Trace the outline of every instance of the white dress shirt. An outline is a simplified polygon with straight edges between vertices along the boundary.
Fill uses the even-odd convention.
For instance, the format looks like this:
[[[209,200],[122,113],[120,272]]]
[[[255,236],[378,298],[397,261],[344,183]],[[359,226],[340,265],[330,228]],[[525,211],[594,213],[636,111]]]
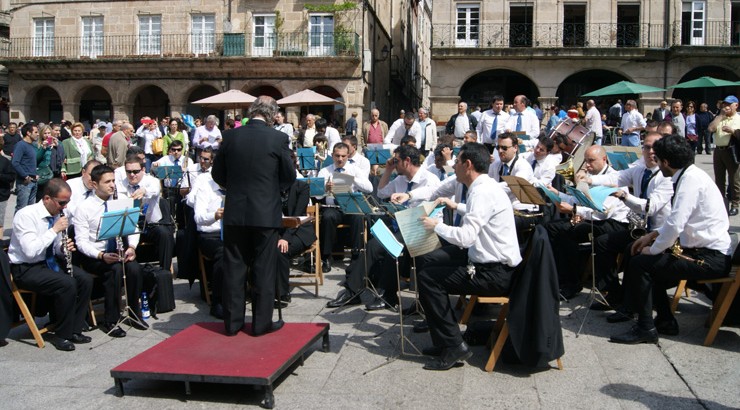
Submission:
[[[594,106],[587,110],[584,120],[585,120],[585,127],[595,134],[595,138],[599,139],[603,137],[603,127],[601,119],[601,115],[597,108]]]
[[[333,152],[334,145],[341,142],[341,137],[337,129],[330,126],[326,127],[325,135],[327,139],[328,146],[327,147],[328,152]]]
[[[531,211],[537,211],[540,209],[537,205],[521,203],[513,193],[506,182],[503,182],[500,178],[503,168],[503,164],[500,158],[498,158],[490,165],[488,175],[495,181],[499,182],[500,187],[504,190],[513,206],[513,209]],[[521,158],[521,157],[517,156],[507,163],[510,176],[516,176],[524,179],[531,183],[534,179],[534,176],[531,164]]]
[[[77,249],[84,255],[93,259],[97,259],[100,252],[105,252],[106,248],[106,240],[97,241],[98,230],[100,225],[101,218],[105,210],[104,201],[95,194],[84,201],[79,205],[77,214],[74,221],[75,233],[75,244]],[[130,247],[134,248],[138,245],[139,239],[139,234],[128,235],[128,243]]]
[[[490,109],[483,112],[479,121],[476,129],[478,136],[478,143],[495,144],[497,139],[497,136],[504,132],[510,117],[508,113],[501,111],[497,114],[491,109]],[[495,121],[496,123],[496,133],[492,138],[493,126]],[[497,116],[499,120],[495,120]]]
[[[170,166],[175,166],[175,162],[176,160],[178,165],[183,171],[183,178],[188,167],[188,163],[191,162],[189,157],[183,155],[179,159],[175,160],[173,155],[166,155],[153,163],[159,167]],[[180,180],[172,178],[165,178],[163,181],[165,187],[176,187]]]
[[[671,209],[670,201],[673,194],[672,180],[663,176],[657,165],[651,170],[652,176],[646,189],[647,199],[641,198],[642,190],[642,179],[647,166],[640,160],[636,166],[623,170],[603,175],[591,176],[592,185],[602,185],[633,188],[634,195],[628,193],[624,202],[630,210],[641,215],[645,215],[645,209],[649,200],[648,215],[651,228],[654,230],[661,226],[670,213]]]
[[[8,256],[11,264],[18,264],[22,263],[31,264],[44,262],[46,258],[46,251],[49,246],[53,244],[53,248],[55,255],[61,255],[61,233],[57,234],[49,227],[49,222],[47,218],[52,216],[44,205],[42,200],[32,205],[27,206],[18,211],[13,218],[12,231],[8,252]]]
[[[377,196],[382,199],[387,199],[394,193],[405,193],[420,187],[427,187],[434,189],[441,185],[440,178],[423,168],[419,168],[411,180],[409,181],[407,177],[403,175],[399,175],[393,180],[388,183],[385,187],[378,189]],[[408,206],[415,207],[425,201],[429,200],[431,195],[431,190],[428,195],[413,196],[409,201]],[[412,184],[409,190],[409,182]]]
[[[70,220],[70,224],[72,224],[75,211],[80,204],[88,197],[94,195],[94,189],[85,187],[81,176],[66,180],[71,189],[71,194],[70,201],[64,211],[67,216]]]
[[[513,234],[516,230],[512,206],[505,193],[497,183],[485,174],[477,177],[470,186],[467,194],[466,211],[461,220],[461,226],[457,227],[440,223],[434,228],[435,233],[452,244],[463,248],[467,248],[469,261],[473,263],[501,263],[513,267],[517,266],[522,260],[520,254],[517,238]]]
[[[201,126],[196,128],[195,135],[193,139],[193,144],[197,147],[203,149],[207,147],[212,147],[214,151],[219,149],[220,143],[222,139],[222,134],[216,125],[210,130],[207,129],[205,125]],[[201,143],[201,138],[208,138]]]
[[[656,255],[670,248],[678,238],[683,248],[705,248],[719,251],[728,256],[731,250],[731,241],[728,233],[729,227],[729,220],[724,205],[723,197],[713,180],[705,172],[695,165],[691,165],[686,168],[677,172],[672,176],[672,181],[676,186],[671,212],[661,227],[657,229],[658,236],[649,249],[650,254]]]
[[[516,128],[518,117],[521,114],[522,119],[520,131],[524,131],[531,139],[538,139],[540,132],[540,125],[537,117],[533,110],[525,110],[521,113],[517,113],[510,116],[506,124],[506,130],[514,132]]]
[[[347,174],[353,176],[354,180],[350,189],[352,193],[359,191],[365,193],[371,193],[373,189],[372,183],[369,180],[369,175],[364,173],[360,168],[347,162],[343,168],[344,168],[343,174]],[[316,177],[320,178],[324,178],[325,183],[331,179],[336,170],[335,163],[321,169]],[[327,205],[334,205],[335,203],[333,196],[325,196]],[[324,196],[318,198],[324,198]]]
[[[162,213],[159,204],[161,189],[160,181],[156,178],[146,174],[139,183],[140,188],[145,188],[145,193],[140,206],[143,212],[145,206],[147,207],[146,214],[146,223],[158,223],[162,218]],[[116,188],[120,198],[130,198],[132,194],[137,190],[129,184],[128,178],[116,183]]]
[[[419,125],[420,129],[420,134],[416,136],[417,142],[416,146],[420,149],[429,151],[434,149],[437,144],[437,130],[436,123],[430,118],[428,118],[424,121],[416,121]]]
[[[404,120],[400,118],[400,127],[393,128],[388,132],[384,138],[384,143],[387,144],[400,145],[403,138],[407,133]],[[415,146],[418,148],[422,142],[420,141],[422,129],[419,123],[415,121],[408,130],[408,135],[416,138]],[[392,127],[396,125],[397,121]]]
[[[219,232],[221,229],[221,220],[215,220],[215,212],[224,206],[223,202],[224,197],[219,190],[219,185],[213,181],[212,175],[209,173],[203,175],[202,181],[199,181],[194,196],[194,218],[198,232]]]
[[[646,122],[641,113],[636,109],[632,109],[631,111],[625,112],[622,118],[621,125],[620,127],[625,135],[639,134],[639,130],[631,133],[627,133],[626,130],[631,128],[642,127],[646,127]]]
[[[536,160],[535,157],[534,152],[527,152],[519,155],[521,161],[525,161],[532,167],[533,160],[537,162],[533,169],[533,176],[531,182],[533,183],[538,182],[545,186],[550,185],[556,173],[556,166],[560,163],[555,156],[547,155],[544,159]]]
[[[192,162],[187,168],[183,176],[180,187],[183,188],[188,188],[193,185],[196,179],[202,175],[211,173],[212,167],[208,167],[205,171],[202,168],[199,162]]]
[[[370,162],[368,158],[363,155],[358,152],[360,151],[355,151],[355,154],[350,158],[348,158],[347,163],[352,164],[360,169],[363,175],[369,176],[371,168]]]

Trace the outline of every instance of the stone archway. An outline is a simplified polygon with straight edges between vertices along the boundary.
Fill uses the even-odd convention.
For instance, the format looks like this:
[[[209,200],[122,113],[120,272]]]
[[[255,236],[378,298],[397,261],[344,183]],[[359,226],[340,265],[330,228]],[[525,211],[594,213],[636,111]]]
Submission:
[[[142,117],[147,116],[153,119],[160,119],[169,115],[170,109],[170,99],[166,92],[159,87],[154,85],[148,85],[140,88],[133,95],[133,116],[132,121],[137,123]]]
[[[28,119],[38,122],[50,122],[59,123],[63,118],[63,111],[61,98],[58,92],[50,86],[43,86],[38,88],[30,99],[30,115]]]
[[[327,119],[330,125],[332,124],[336,127],[340,127],[344,125],[345,111],[345,106],[341,104],[337,104],[335,105],[317,105],[308,107],[310,113],[322,115],[320,117]],[[336,100],[344,102],[343,96],[333,87],[325,85],[311,87],[311,90]]]
[[[112,99],[107,90],[100,86],[95,85],[87,88],[80,92],[79,119],[82,122],[87,121],[92,125],[98,120],[108,121],[113,119]]]
[[[203,107],[192,104],[192,102],[221,93],[215,87],[208,85],[201,85],[191,90],[187,97],[187,104],[185,112],[195,118],[199,117],[204,118],[211,114],[218,116],[223,124],[223,112],[216,109]]]
[[[459,94],[462,101],[465,101],[471,109],[478,105],[484,110],[489,108],[491,103],[492,97],[496,95],[502,95],[506,103],[512,102],[515,96],[522,94],[526,96],[533,102],[539,98],[540,94],[538,87],[530,78],[518,72],[506,69],[492,69],[473,75],[461,86]]]
[[[278,100],[284,97],[280,91],[276,88],[272,86],[268,85],[262,85],[260,86],[254,87],[246,91],[247,93],[256,97],[263,95],[266,95]]]
[[[706,102],[710,111],[714,111],[716,107],[716,101],[721,99],[730,94],[737,95],[740,91],[740,86],[732,87],[696,88],[678,89],[672,89],[672,98],[682,100],[685,108],[687,101],[693,101],[697,103],[697,109],[699,104]],[[705,76],[712,77],[729,81],[738,81],[740,78],[731,70],[716,66],[701,66],[693,69],[686,73],[678,82],[679,83],[696,79]]]

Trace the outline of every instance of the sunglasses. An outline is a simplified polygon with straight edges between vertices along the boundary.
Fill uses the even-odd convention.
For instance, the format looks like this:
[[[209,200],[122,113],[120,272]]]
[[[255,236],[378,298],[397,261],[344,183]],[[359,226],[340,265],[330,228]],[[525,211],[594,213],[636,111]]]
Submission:
[[[173,152],[178,152],[182,151],[182,148],[171,148],[170,151]]]
[[[70,201],[69,200],[65,201],[58,201],[57,199],[53,198],[51,199],[59,205],[59,206],[63,206],[67,205]]]
[[[142,170],[143,169],[140,169],[136,170],[126,170],[124,171],[128,174],[136,175],[139,174]]]
[[[497,145],[495,148],[498,150],[507,150],[513,147],[514,146],[505,146]]]
[[[200,157],[199,160],[202,162],[211,162],[212,160],[213,159]],[[296,157],[291,157],[294,158]]]

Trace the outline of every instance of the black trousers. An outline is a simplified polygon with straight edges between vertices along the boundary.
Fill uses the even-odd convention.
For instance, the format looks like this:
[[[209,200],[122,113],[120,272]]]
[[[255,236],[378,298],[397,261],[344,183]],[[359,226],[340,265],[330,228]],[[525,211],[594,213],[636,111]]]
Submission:
[[[467,250],[454,245],[452,245],[441,239],[442,247],[426,254],[416,257],[416,268],[418,273],[427,267],[442,266],[455,267],[467,265]]]
[[[278,265],[278,294],[281,296],[286,296],[290,294],[289,278],[290,274],[290,260],[300,254],[307,248],[298,238],[294,236],[291,241],[288,242],[288,249],[287,253],[282,253],[278,251],[277,263]]]
[[[496,264],[477,265],[475,274],[471,279],[466,266],[432,266],[428,265],[418,273],[419,298],[425,313],[434,347],[450,347],[459,345],[463,340],[457,323],[457,319],[449,295],[469,294],[489,296],[500,296],[508,293],[512,276],[515,268],[496,263]]]
[[[158,225],[147,225],[145,230],[141,236],[141,240],[147,242],[154,244],[156,256],[157,260],[160,264],[161,269],[169,270],[171,265],[174,251],[174,238],[172,229],[170,226]]]
[[[374,282],[378,288],[386,290],[384,298],[389,304],[394,305],[397,301],[396,291],[398,286],[395,261],[378,240],[373,238],[368,241],[366,251],[360,252],[359,257],[352,260],[346,271],[346,279],[345,286],[354,293],[360,292],[364,287],[365,268],[369,277],[375,278]],[[408,272],[409,260],[408,252],[404,252],[399,258],[399,263],[402,267],[399,268],[402,273]],[[403,238],[400,231],[394,234],[396,238],[399,242],[403,243]]]
[[[224,246],[220,232],[206,233],[201,232],[198,236],[198,245],[203,255],[213,261],[213,273],[211,278],[212,304],[214,305],[222,303],[223,282],[224,268]],[[206,293],[209,290],[205,289]]]
[[[681,279],[693,280],[710,279],[727,276],[732,259],[718,251],[706,249],[684,249],[684,254],[696,259],[700,259],[704,261],[703,265],[664,253],[657,255],[636,255],[631,258],[624,277],[625,295],[625,305],[638,315],[638,324],[645,329],[650,329],[654,327],[652,314],[653,306],[660,317],[672,317],[669,300],[664,290],[675,285]]]
[[[80,333],[82,329],[87,312],[93,284],[93,277],[82,269],[73,267],[73,278],[64,271],[57,272],[48,268],[45,261],[40,263],[11,265],[11,271],[16,284],[22,289],[33,291],[53,298],[53,311],[50,317],[55,318],[55,333],[59,338],[69,339],[75,333]]]
[[[361,249],[363,246],[362,234],[363,228],[363,219],[362,215],[345,215],[339,208],[327,207],[321,207],[320,234],[321,256],[323,260],[330,257],[337,239],[337,226],[343,222],[350,225],[350,244],[353,251]]]
[[[566,287],[579,286],[587,258],[586,254],[579,252],[578,243],[590,242],[590,235],[592,231],[591,221],[580,222],[574,226],[567,220],[555,220],[544,225],[547,231],[552,246],[558,272],[559,285],[561,289]],[[593,221],[593,238],[612,232],[626,231],[627,224],[608,219],[600,221]]]
[[[631,236],[629,230],[619,230],[598,236],[594,242],[595,258],[595,271],[597,288],[602,291],[606,291],[613,295],[621,296],[624,291],[619,281],[618,274],[617,257],[620,252],[624,255],[623,261],[623,266],[627,266],[628,259],[624,258],[629,258],[631,245],[634,240]]]
[[[102,278],[104,290],[104,322],[109,324],[116,323],[119,319],[121,315],[120,299],[123,282],[123,265],[119,262],[108,264],[102,260],[90,258],[82,255],[81,262],[83,269]],[[143,277],[141,267],[137,261],[125,262],[127,299],[129,306],[137,317],[141,319],[141,313],[139,299],[142,291],[143,283]]]
[[[224,237],[224,268],[223,289],[224,325],[227,333],[237,333],[244,325],[245,305],[246,301],[245,286],[247,278],[248,269],[251,265],[252,319],[252,333],[257,334],[264,334],[270,330],[272,323],[277,271],[277,250],[278,232],[277,228],[263,228],[225,225],[223,229]]]

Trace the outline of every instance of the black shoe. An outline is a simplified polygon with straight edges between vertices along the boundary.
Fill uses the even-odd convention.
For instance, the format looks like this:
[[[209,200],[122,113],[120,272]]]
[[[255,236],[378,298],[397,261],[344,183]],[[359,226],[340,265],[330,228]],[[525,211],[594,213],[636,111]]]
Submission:
[[[465,361],[471,357],[473,353],[464,341],[460,345],[444,349],[443,354],[439,357],[428,362],[424,365],[424,369],[429,370],[447,370],[455,366],[459,362]]]
[[[149,329],[149,326],[145,320],[141,319],[138,320],[134,318],[128,317],[124,320],[124,323],[138,330],[145,330]]]
[[[427,347],[422,349],[422,354],[425,355],[429,356],[438,357],[442,355],[444,349],[440,347],[434,346],[430,346],[432,347]]]
[[[288,307],[289,303],[281,300],[275,300],[274,303],[274,309],[283,309]]]
[[[223,319],[223,307],[221,303],[213,303],[210,309],[210,315],[218,319]]]
[[[75,351],[75,346],[73,342],[69,340],[55,336],[48,341],[58,350],[65,351]]]
[[[732,207],[729,212],[729,216],[734,216],[738,215],[739,212],[737,207]]]
[[[663,335],[674,336],[679,334],[679,327],[676,319],[672,316],[664,318],[657,316],[654,321],[658,333]]]
[[[108,323],[102,323],[99,327],[102,331],[111,337],[118,338],[122,338],[126,336],[126,332],[118,326],[114,324]]]
[[[328,273],[330,272],[332,268],[330,260],[330,258],[325,258],[327,259],[322,259],[322,263],[321,261],[322,267],[322,272],[324,273]]]
[[[349,305],[358,305],[362,302],[358,294],[353,292],[347,289],[341,291],[339,295],[333,300],[327,302],[326,307],[329,308],[336,308]]]
[[[420,320],[422,321],[418,321],[414,322],[413,327],[413,331],[416,333],[424,333],[429,331],[428,321],[424,320]]]
[[[275,332],[281,329],[285,324],[284,320],[280,320],[272,322],[271,326],[269,330],[263,333],[252,332],[254,336],[260,336],[264,334],[269,333]]]
[[[0,339],[0,347],[3,347],[8,345],[8,344],[7,340],[3,339]]]
[[[394,307],[387,303],[381,298],[380,297],[376,297],[372,302],[365,305],[365,309],[368,311],[373,311],[387,309],[395,309]]]
[[[600,298],[596,298],[589,308],[591,310],[600,311],[619,310],[619,307],[622,305],[623,299],[622,297],[618,297],[612,296],[611,292],[605,297],[606,305]]]
[[[607,317],[606,319],[608,323],[618,323],[627,321],[635,319],[634,318],[634,314],[625,311],[619,310],[614,313],[608,316]]]
[[[619,335],[610,336],[610,342],[624,344],[654,343],[658,343],[658,334],[656,328],[648,330],[641,329],[638,325],[634,325],[629,331]]]
[[[569,300],[580,294],[582,290],[582,286],[578,285],[566,285],[560,289],[560,292],[561,296],[567,300]]]
[[[84,335],[80,333],[76,333],[72,335],[72,336],[69,340],[75,344],[84,344],[92,342],[92,338],[88,336]]]
[[[421,313],[421,308],[417,307],[416,303],[415,303],[410,306],[402,310],[402,314],[405,316],[410,316],[417,315]]]

